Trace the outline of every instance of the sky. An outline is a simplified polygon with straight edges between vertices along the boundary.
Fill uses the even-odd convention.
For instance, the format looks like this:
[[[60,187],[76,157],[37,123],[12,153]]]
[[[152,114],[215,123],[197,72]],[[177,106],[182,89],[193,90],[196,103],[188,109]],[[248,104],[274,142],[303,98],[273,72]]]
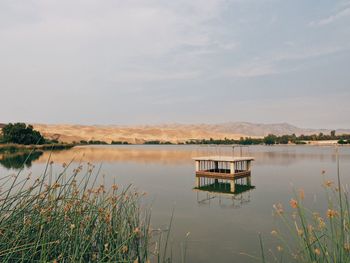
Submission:
[[[116,0],[0,0],[0,122],[59,123],[86,124],[120,124],[124,125],[170,123],[217,123],[243,121],[262,123],[275,123],[286,122],[305,128],[350,128],[350,1],[320,0],[175,0],[120,1]]]

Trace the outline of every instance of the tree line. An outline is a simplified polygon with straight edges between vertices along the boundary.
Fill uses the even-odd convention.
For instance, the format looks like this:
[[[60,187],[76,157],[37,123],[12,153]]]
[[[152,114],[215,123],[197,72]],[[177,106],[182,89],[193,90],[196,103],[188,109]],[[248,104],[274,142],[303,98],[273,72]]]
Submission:
[[[230,139],[226,138],[222,139],[212,139],[214,138],[198,140],[195,139],[186,141],[186,144],[230,144],[251,145],[255,145],[264,144],[268,145],[281,144],[306,144],[305,140],[306,141],[312,141],[337,140],[339,144],[350,144],[350,134],[336,135],[334,130],[329,134],[331,135],[326,135],[322,133],[310,135],[304,135],[296,136],[295,134],[289,135],[285,135],[277,136],[279,135],[270,134],[262,138],[241,137],[239,140],[235,139]]]

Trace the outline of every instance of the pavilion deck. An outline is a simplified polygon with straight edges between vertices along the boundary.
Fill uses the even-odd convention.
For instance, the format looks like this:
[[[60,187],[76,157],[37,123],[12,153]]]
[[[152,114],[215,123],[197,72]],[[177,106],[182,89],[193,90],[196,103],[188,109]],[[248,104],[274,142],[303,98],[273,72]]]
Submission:
[[[197,171],[196,173],[196,177],[209,177],[217,179],[222,179],[231,180],[244,178],[250,176],[251,176],[251,171],[239,170],[235,170],[235,173],[233,174],[230,173],[230,170],[226,169],[222,169],[214,170],[216,169],[211,169],[209,170],[201,171]]]

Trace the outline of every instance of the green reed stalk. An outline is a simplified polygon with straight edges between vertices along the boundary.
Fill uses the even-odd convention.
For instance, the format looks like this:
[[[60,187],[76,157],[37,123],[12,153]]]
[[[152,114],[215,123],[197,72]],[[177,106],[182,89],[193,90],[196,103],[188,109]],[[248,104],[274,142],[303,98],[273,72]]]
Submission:
[[[54,178],[52,165],[49,160],[41,177],[32,179],[24,177],[19,173],[13,177],[0,179],[4,188],[9,187],[0,194],[0,262],[51,262],[55,261],[76,262],[148,262],[150,246],[149,242],[150,238],[149,233],[150,215],[140,209],[140,195],[129,187],[124,190],[113,184],[110,189],[102,185],[96,186],[97,179],[100,169],[94,174],[94,166],[88,165],[87,173],[83,174],[81,164],[66,178],[70,163]]]
[[[263,242],[262,237],[260,232],[259,235],[259,240],[261,251],[261,257],[262,263],[265,263],[266,262],[265,258],[265,254],[263,244]]]
[[[291,199],[291,204],[294,216],[289,221],[285,215],[282,208],[275,206],[275,210],[282,220],[289,231],[292,230],[292,225],[295,225],[296,231],[291,234],[295,237],[291,243],[284,243],[284,246],[288,248],[289,253],[289,257],[284,260],[290,261],[311,263],[316,262],[337,263],[350,262],[350,216],[349,195],[345,188],[342,187],[340,173],[339,154],[338,149],[336,149],[337,180],[334,188],[332,181],[324,181],[328,202],[328,209],[326,214],[314,213],[306,208],[303,203],[304,194],[299,196],[295,194],[295,199]],[[278,238],[283,242],[285,240],[282,234],[278,234]],[[262,254],[262,261],[267,259]],[[280,254],[283,249],[279,246]],[[293,251],[291,248],[292,246],[296,248]],[[275,235],[278,232],[273,231]]]

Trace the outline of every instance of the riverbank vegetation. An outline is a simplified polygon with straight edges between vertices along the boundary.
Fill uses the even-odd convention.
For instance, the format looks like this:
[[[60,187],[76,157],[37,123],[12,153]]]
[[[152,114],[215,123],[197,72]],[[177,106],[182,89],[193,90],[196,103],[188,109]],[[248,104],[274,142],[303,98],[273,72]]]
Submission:
[[[74,144],[68,144],[55,143],[51,144],[33,145],[29,145],[9,144],[0,144],[0,153],[14,153],[18,152],[27,153],[31,152],[33,150],[38,151],[57,150],[62,150],[69,149],[75,146]]]
[[[224,139],[216,139],[210,138],[209,140],[205,139],[201,140],[190,140],[185,143],[188,144],[227,144],[254,145],[258,145],[263,144],[267,145],[282,144],[307,144],[307,142],[322,141],[338,141],[339,144],[345,144],[350,143],[350,134],[335,135],[333,130],[330,135],[325,135],[321,133],[317,135],[304,135],[296,136],[295,134],[278,136],[273,134],[270,134],[262,138],[241,137],[239,140],[226,138]]]
[[[336,135],[331,136],[321,134],[317,135],[304,135],[296,136],[295,134],[289,135],[283,135],[279,136],[272,134],[267,135],[267,136],[259,138],[246,137],[242,137],[239,139],[231,139],[227,138],[221,139],[194,139],[188,140],[184,142],[176,142],[157,140],[152,140],[143,142],[144,145],[184,145],[182,144],[193,145],[207,144],[228,145],[237,144],[242,145],[264,145],[287,144],[307,144],[308,142],[325,141],[338,141],[338,144],[350,144],[350,134]],[[99,144],[104,145],[110,144],[108,143],[104,141],[87,141],[83,140],[78,143],[73,142],[73,144],[80,145]],[[133,144],[126,141],[112,141],[110,145],[124,145]]]
[[[52,172],[52,162],[49,162],[43,176],[37,177],[25,176],[19,173],[15,176],[4,176],[0,178],[3,189],[0,194],[0,262],[124,262],[149,262],[150,254],[150,217],[147,210],[142,210],[140,204],[141,195],[131,188],[121,189],[114,183],[109,189],[103,185],[96,185],[96,178],[98,174],[90,163],[86,167],[80,166],[73,170],[72,174],[68,174],[68,165],[63,164],[63,171],[56,176]]]
[[[302,262],[309,263],[318,262],[322,263],[341,262],[350,262],[350,213],[349,192],[346,186],[342,185],[339,168],[339,157],[337,153],[337,181],[325,180],[323,184],[326,193],[327,201],[324,211],[313,211],[304,205],[305,201],[305,194],[302,188],[295,193],[295,197],[290,200],[289,204],[290,208],[285,210],[282,204],[278,204],[274,205],[274,212],[276,216],[280,218],[283,224],[283,231],[276,229],[270,233],[275,237],[278,243],[277,247],[266,252],[263,245],[262,239],[260,239],[262,251],[262,262]],[[321,173],[325,175],[325,170]],[[293,209],[290,213],[289,209]],[[287,231],[287,236],[284,231]]]
[[[73,144],[80,145],[107,145],[108,143],[104,141],[98,140],[91,140],[87,141],[85,140],[81,140],[79,143],[75,142],[73,142]]]
[[[340,139],[338,142],[338,144],[342,144],[340,145],[346,144],[350,144],[350,139],[344,140],[345,139]]]
[[[3,126],[1,131],[0,140],[0,153],[13,153],[17,152],[28,153],[33,150],[37,151],[54,150],[62,150],[71,148],[75,145],[73,144],[59,143],[58,140],[52,140],[45,138],[40,132],[33,129],[33,126],[22,123],[10,123]]]
[[[112,141],[111,144],[114,145],[127,145],[130,144],[126,141]]]
[[[173,144],[172,142],[168,141],[153,140],[151,141],[147,141],[143,143],[146,145],[169,145]]]

